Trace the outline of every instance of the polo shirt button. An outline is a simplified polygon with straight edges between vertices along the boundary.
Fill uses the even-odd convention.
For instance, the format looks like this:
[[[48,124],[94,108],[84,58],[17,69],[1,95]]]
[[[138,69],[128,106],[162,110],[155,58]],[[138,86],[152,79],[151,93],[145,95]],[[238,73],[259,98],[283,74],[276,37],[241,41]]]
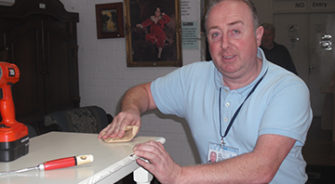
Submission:
[[[227,122],[228,122],[228,118],[226,117],[224,117],[224,121]]]
[[[230,104],[229,102],[226,102],[225,105],[227,108],[231,105]]]

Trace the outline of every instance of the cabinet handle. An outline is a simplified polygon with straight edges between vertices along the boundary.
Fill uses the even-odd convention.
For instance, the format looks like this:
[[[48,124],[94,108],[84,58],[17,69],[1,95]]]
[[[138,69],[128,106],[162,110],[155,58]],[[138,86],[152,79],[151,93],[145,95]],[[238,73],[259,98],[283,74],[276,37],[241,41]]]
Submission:
[[[39,3],[39,8],[42,9],[46,9],[46,4],[44,3]]]

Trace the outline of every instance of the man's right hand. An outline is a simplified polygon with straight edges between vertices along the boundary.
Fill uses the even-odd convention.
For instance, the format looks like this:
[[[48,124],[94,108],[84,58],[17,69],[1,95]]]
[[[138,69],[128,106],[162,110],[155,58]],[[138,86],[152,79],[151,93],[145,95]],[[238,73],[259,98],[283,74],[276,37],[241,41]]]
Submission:
[[[141,123],[141,113],[157,108],[153,100],[150,89],[151,82],[143,84],[139,85],[132,88],[127,91],[123,98],[121,106],[121,112],[116,115],[111,123],[99,133],[98,137],[99,139],[116,138],[120,138],[124,136],[126,127],[129,126],[138,126],[140,129]]]
[[[114,118],[112,122],[99,133],[98,137],[99,139],[116,138],[120,138],[124,136],[126,126],[130,125],[132,126],[136,126],[140,127],[141,123],[140,115],[138,112],[130,110],[126,111],[123,111],[118,114]],[[137,131],[136,135],[138,133]]]

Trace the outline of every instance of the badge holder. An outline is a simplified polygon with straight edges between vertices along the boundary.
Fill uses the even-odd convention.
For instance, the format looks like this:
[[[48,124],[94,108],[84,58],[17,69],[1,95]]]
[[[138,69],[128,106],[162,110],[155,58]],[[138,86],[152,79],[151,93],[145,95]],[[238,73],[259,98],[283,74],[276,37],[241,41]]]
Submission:
[[[228,146],[227,146],[224,144],[211,143],[209,144],[208,155],[208,163],[213,163],[225,160],[239,155],[239,149],[234,147]]]

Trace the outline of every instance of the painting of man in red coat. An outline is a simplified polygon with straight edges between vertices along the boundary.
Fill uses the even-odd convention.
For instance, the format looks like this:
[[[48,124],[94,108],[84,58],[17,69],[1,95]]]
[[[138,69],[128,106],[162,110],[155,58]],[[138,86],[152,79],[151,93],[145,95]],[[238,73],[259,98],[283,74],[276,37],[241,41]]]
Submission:
[[[178,42],[180,42],[178,37],[177,26],[177,18],[176,5],[177,0],[129,0],[131,28],[131,54],[133,62],[154,63],[168,63],[172,61],[177,61],[180,47]]]

